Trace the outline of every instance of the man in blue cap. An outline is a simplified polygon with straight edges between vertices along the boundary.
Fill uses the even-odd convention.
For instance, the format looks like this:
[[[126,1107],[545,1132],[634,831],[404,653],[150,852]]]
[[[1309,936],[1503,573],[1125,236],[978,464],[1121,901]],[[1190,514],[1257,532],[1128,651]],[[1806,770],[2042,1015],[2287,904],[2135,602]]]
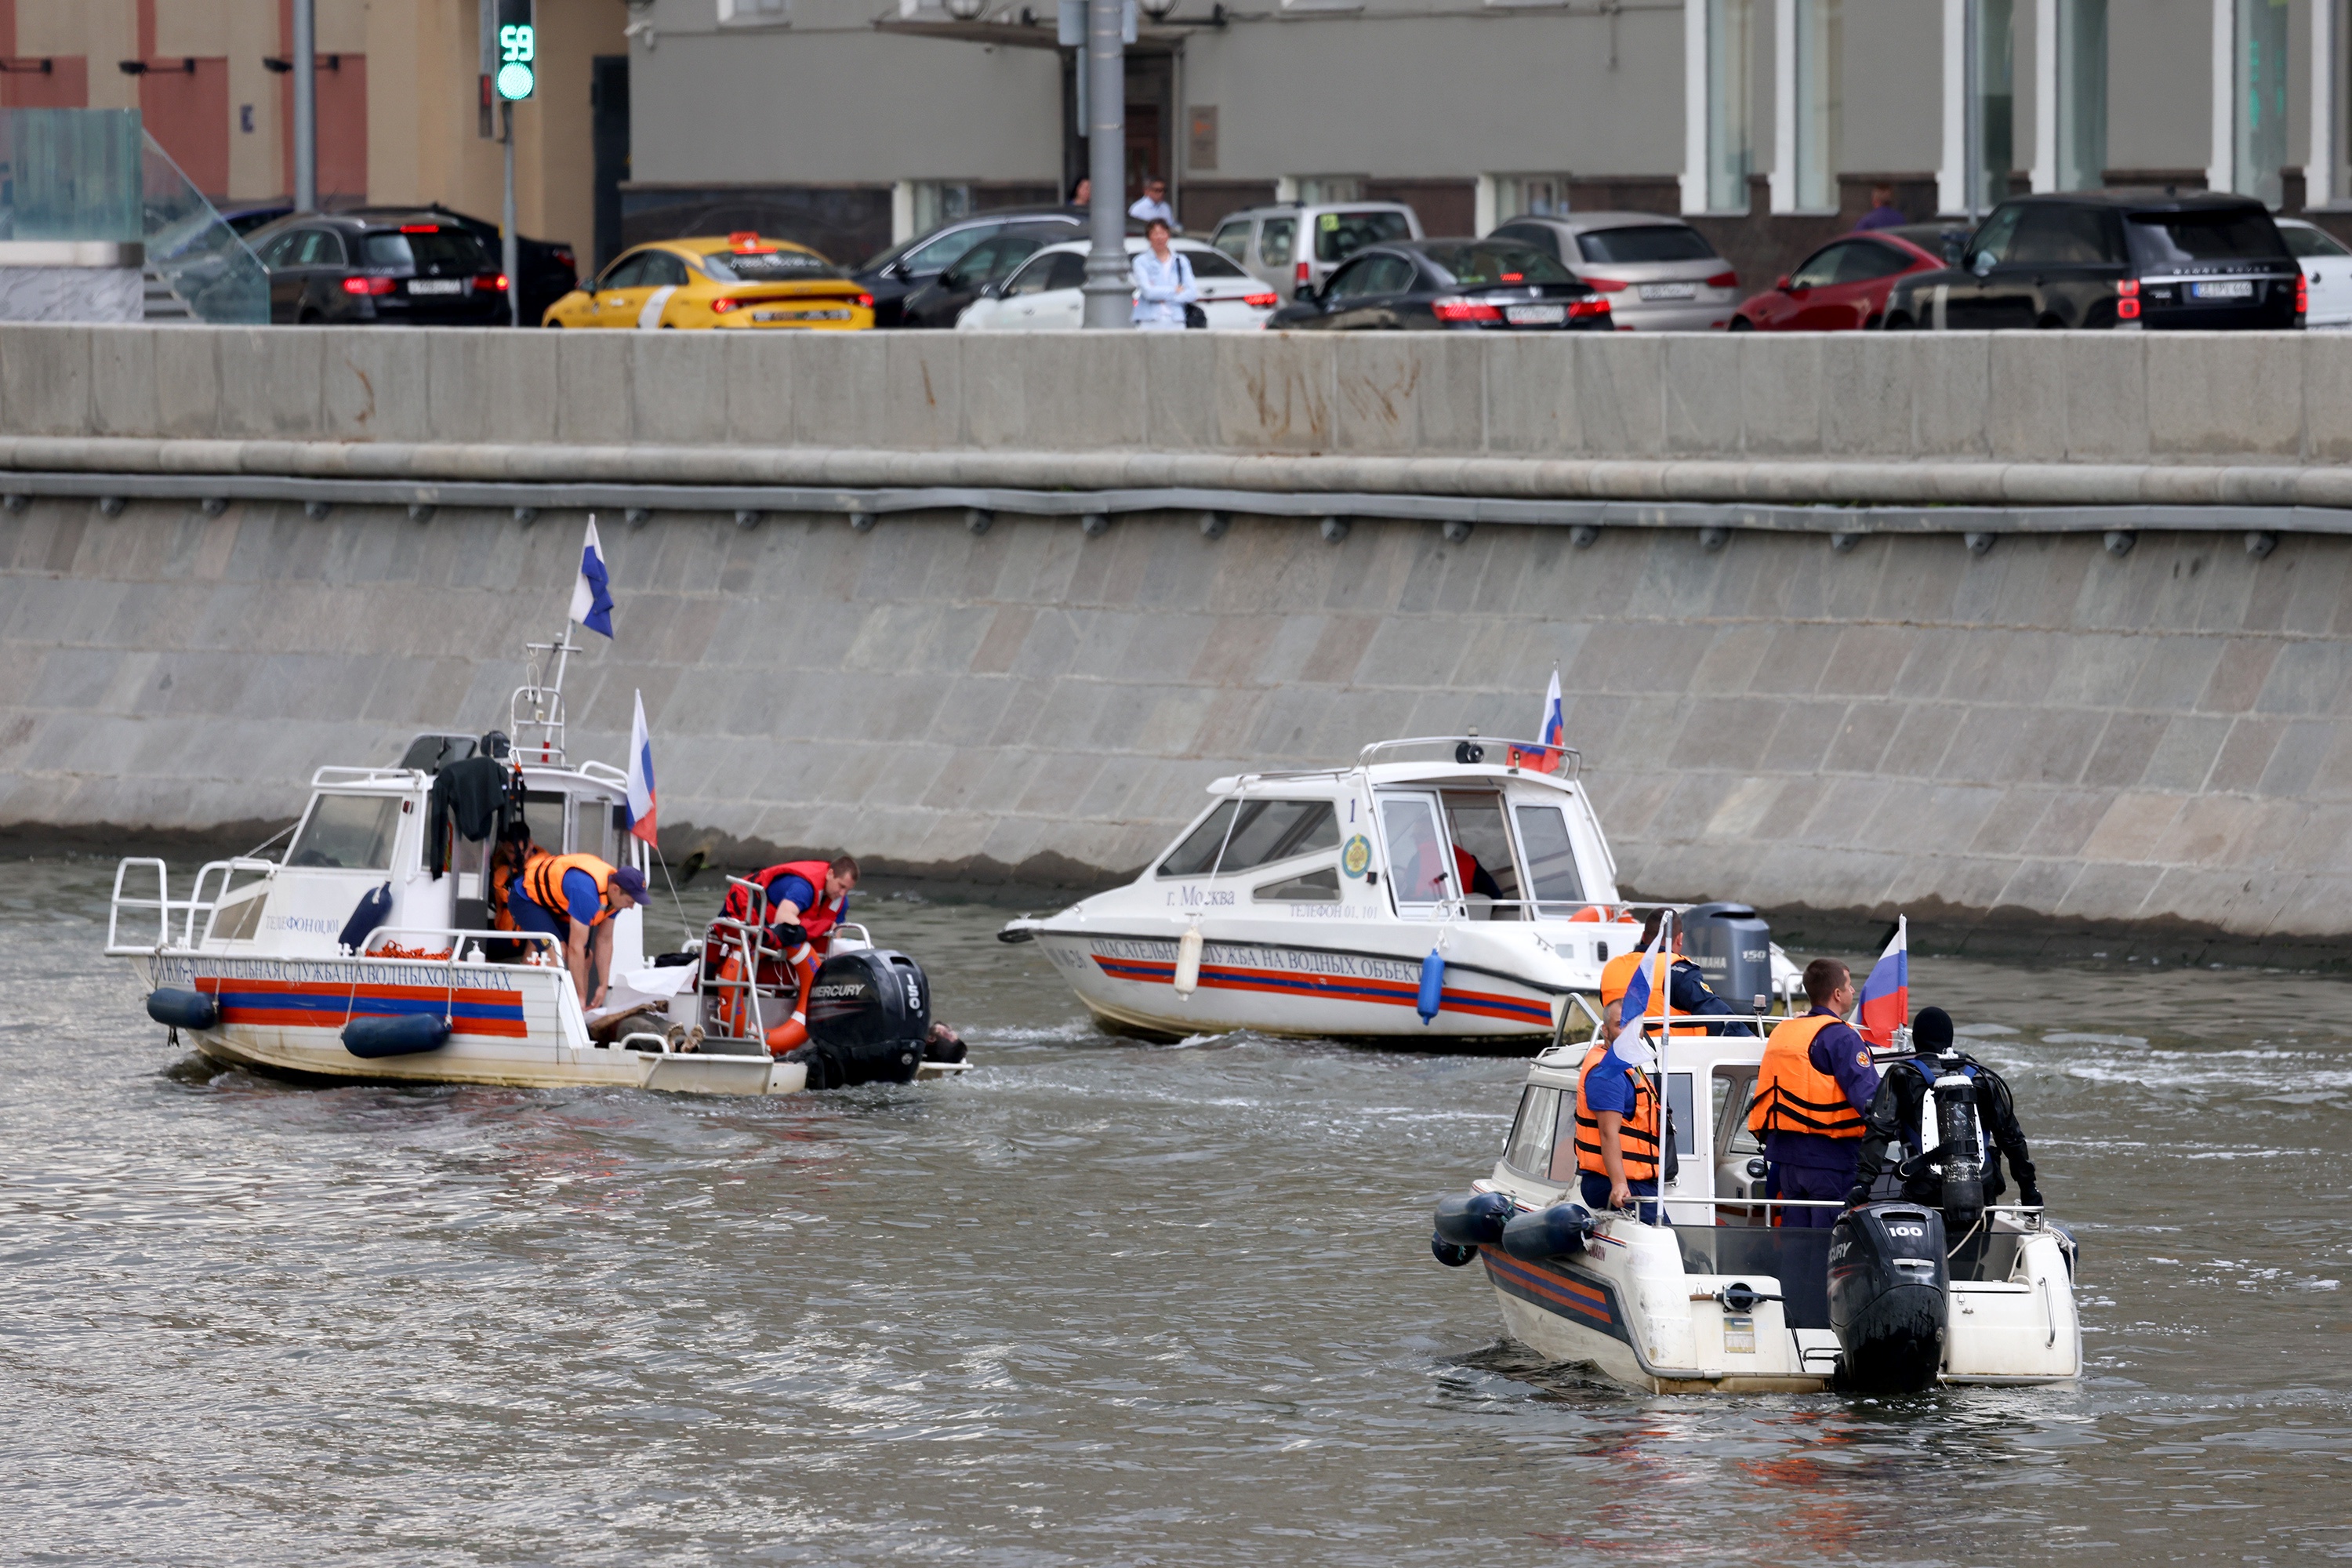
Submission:
[[[645,901],[646,888],[644,874],[634,867],[614,867],[593,855],[537,855],[529,859],[509,895],[509,909],[518,930],[551,936],[562,943],[564,962],[585,1010],[593,1012],[604,1005],[610,975],[614,915]]]

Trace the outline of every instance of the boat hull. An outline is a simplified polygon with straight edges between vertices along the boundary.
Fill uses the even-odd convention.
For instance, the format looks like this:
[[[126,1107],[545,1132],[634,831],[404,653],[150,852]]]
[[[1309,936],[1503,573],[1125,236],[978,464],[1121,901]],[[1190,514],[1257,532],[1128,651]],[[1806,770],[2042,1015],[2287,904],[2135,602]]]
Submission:
[[[1210,941],[1204,944],[1197,986],[1186,996],[1176,992],[1177,939],[1042,931],[1035,940],[1083,1004],[1099,1018],[1117,1026],[1174,1037],[1243,1030],[1277,1036],[1425,1040],[1534,1039],[1553,1035],[1562,992],[1494,966],[1449,963],[1439,1013],[1424,1023],[1416,1010],[1423,965],[1420,956],[1374,948],[1263,941]]]
[[[730,1095],[783,1095],[805,1089],[805,1068],[759,1055],[675,1054],[594,1046],[558,972],[531,966],[471,965],[357,959],[288,960],[165,955],[132,961],[145,985],[183,987],[216,997],[221,1017],[215,1028],[183,1032],[200,1053],[217,1063],[305,1079],[545,1088],[590,1086]],[[448,1044],[412,1055],[362,1058],[345,1048],[340,1031],[353,1016],[394,1016],[422,1010],[450,1018]]]

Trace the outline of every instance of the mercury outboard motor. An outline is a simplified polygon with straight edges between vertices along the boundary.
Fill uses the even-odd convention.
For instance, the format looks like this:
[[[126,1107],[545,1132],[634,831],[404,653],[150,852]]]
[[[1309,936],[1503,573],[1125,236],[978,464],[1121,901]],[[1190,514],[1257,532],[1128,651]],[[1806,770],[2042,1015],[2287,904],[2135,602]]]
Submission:
[[[931,1020],[928,978],[913,958],[890,950],[868,949],[836,953],[825,959],[812,979],[806,1012],[810,1040],[782,1058],[807,1065],[809,1089],[833,1089],[877,1081],[912,1082],[923,1059]]]
[[[1837,1380],[1841,1388],[1858,1393],[1907,1394],[1935,1385],[1942,1361],[1948,1318],[1948,1280],[1943,1219],[1933,1208],[1901,1201],[1872,1205],[1843,1215],[1833,1227],[1828,1257],[1828,1294],[1831,1321],[1843,1351]]]

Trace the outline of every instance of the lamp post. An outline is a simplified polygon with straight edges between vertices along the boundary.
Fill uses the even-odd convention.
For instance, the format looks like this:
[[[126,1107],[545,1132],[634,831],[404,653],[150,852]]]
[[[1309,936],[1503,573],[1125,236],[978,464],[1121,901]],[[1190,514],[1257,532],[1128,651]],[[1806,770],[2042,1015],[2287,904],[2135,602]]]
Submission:
[[[1086,264],[1083,325],[1088,329],[1117,329],[1130,325],[1131,294],[1124,241],[1124,0],[1087,0],[1087,47],[1081,68],[1088,72],[1089,216],[1090,248]]]
[[[299,213],[318,211],[316,145],[316,59],[314,0],[291,0],[294,207]]]

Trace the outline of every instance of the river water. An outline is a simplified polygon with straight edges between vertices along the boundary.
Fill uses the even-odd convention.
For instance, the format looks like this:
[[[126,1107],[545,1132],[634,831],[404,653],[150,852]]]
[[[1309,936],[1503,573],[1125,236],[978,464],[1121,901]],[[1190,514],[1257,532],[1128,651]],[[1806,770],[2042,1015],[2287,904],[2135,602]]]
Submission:
[[[121,971],[100,956],[110,864],[55,858],[15,862],[0,899],[0,1560],[34,1563],[947,1563],[992,1564],[1737,1563],[2288,1562],[2352,1556],[2351,988],[2338,979],[2116,963],[2037,969],[1915,957],[1913,1002],[1947,1005],[2013,1085],[2051,1201],[2081,1238],[2089,1374],[2078,1387],[1959,1391],[1880,1404],[1827,1396],[1641,1397],[1536,1362],[1504,1341],[1488,1288],[1428,1257],[1429,1205],[1491,1165],[1517,1097],[1517,1063],[1239,1037],[1158,1047],[1098,1036],[1043,960],[992,941],[1004,910],[937,900],[866,899],[877,935],[920,956],[982,1066],[959,1082],[753,1102],[625,1093],[302,1087],[201,1068],[168,1047]]]

